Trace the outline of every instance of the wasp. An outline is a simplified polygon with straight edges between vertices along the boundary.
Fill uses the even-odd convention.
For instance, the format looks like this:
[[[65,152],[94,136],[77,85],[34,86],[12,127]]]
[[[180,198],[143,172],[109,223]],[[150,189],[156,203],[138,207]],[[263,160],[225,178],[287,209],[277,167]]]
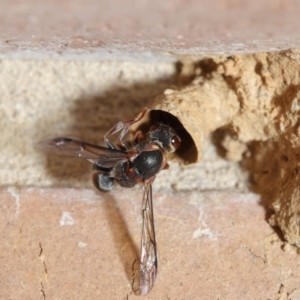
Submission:
[[[123,138],[129,131],[132,125],[140,121],[150,109],[146,108],[135,119],[121,122],[118,123],[105,134],[104,140],[107,147],[100,146],[77,140],[64,137],[55,138],[43,141],[38,144],[38,148],[42,150],[60,155],[83,158],[93,163],[92,180],[94,185],[98,190],[106,192],[111,190],[115,182],[122,187],[131,188],[138,184],[143,185],[142,215],[143,221],[141,239],[138,288],[134,291],[136,294],[145,295],[150,292],[155,282],[158,266],[157,247],[155,233],[152,194],[152,185],[157,174],[161,171],[169,168],[166,157],[168,153],[173,153],[180,147],[181,139],[172,128],[168,125],[158,122],[151,126],[149,130],[145,133],[139,130],[136,132],[132,142],[129,146],[123,142]],[[109,138],[115,133],[120,133],[115,144],[112,143]]]

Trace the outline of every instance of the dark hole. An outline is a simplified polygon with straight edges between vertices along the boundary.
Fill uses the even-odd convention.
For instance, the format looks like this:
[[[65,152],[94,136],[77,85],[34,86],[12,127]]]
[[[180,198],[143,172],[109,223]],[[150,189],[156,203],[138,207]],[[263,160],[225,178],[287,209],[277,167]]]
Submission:
[[[191,136],[184,127],[182,123],[178,119],[178,118],[171,114],[167,112],[160,110],[150,110],[148,117],[148,122],[144,123],[141,122],[138,126],[138,129],[144,132],[147,132],[151,126],[159,122],[168,125],[174,129],[176,133],[181,139],[181,146],[176,152],[174,156],[177,159],[181,162],[189,163],[193,163],[197,161],[197,152],[195,144]]]

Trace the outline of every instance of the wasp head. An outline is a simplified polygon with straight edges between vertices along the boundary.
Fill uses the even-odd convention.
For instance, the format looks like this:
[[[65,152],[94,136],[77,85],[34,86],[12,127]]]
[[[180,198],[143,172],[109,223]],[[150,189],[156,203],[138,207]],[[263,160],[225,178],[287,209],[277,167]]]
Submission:
[[[159,123],[160,124],[153,125],[150,130],[149,135],[149,139],[151,142],[159,144],[161,147],[171,153],[175,152],[180,146],[181,142],[180,138],[179,137],[171,127],[167,125]]]

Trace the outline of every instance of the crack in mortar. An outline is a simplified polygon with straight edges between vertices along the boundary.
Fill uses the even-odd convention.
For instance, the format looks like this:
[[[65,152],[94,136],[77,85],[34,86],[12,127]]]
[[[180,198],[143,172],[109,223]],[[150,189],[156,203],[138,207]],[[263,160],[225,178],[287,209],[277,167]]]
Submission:
[[[48,275],[48,273],[45,261],[45,257],[43,253],[43,250],[41,242],[39,244],[40,249],[39,258],[42,262],[44,269],[45,274]]]
[[[44,299],[46,299],[46,296],[43,285],[43,284],[42,280],[40,283],[41,285],[41,289],[40,290]]]
[[[267,262],[267,260],[261,256],[258,255],[253,252],[250,248],[245,245],[241,247],[244,248],[247,250],[248,250],[249,253],[256,258],[258,258],[263,261],[264,264],[268,263]]]
[[[279,297],[275,300],[288,300],[299,299],[293,297],[299,297],[299,293],[297,296],[297,294],[293,295],[295,292],[299,292],[300,291],[300,287],[296,287],[291,290],[290,292],[287,291],[285,286],[283,285],[285,284],[280,284],[279,291],[278,290]]]
[[[43,248],[41,242],[39,242],[39,246],[40,250],[38,257],[42,262],[43,266],[43,268],[45,275],[45,279],[47,282],[48,278],[48,272],[45,261],[45,255],[43,253]],[[44,288],[43,282],[41,279],[40,284],[41,284],[41,288],[40,290],[42,294],[44,299],[46,299],[46,294]]]

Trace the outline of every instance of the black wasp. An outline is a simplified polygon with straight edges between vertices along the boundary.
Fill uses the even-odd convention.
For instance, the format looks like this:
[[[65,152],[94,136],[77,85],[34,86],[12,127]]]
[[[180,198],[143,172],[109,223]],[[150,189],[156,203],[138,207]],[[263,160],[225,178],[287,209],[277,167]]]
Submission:
[[[132,125],[140,121],[150,109],[145,108],[136,119],[120,122],[105,134],[104,138],[107,148],[68,138],[56,138],[40,142],[38,146],[41,150],[67,156],[71,156],[83,158],[93,163],[93,170],[92,177],[93,183],[98,190],[103,191],[110,191],[116,181],[120,186],[130,188],[139,183],[143,185],[144,190],[143,194],[142,215],[143,219],[141,243],[140,256],[140,265],[138,289],[135,293],[145,295],[149,293],[154,284],[157,272],[157,250],[155,234],[153,210],[152,197],[152,184],[158,171],[169,168],[166,158],[166,154],[175,152],[180,146],[181,141],[179,137],[171,127],[161,123],[157,123],[151,126],[147,132],[137,131],[133,140],[131,147],[129,147],[122,141],[124,137],[129,131]],[[115,146],[109,139],[110,135],[120,132]]]

